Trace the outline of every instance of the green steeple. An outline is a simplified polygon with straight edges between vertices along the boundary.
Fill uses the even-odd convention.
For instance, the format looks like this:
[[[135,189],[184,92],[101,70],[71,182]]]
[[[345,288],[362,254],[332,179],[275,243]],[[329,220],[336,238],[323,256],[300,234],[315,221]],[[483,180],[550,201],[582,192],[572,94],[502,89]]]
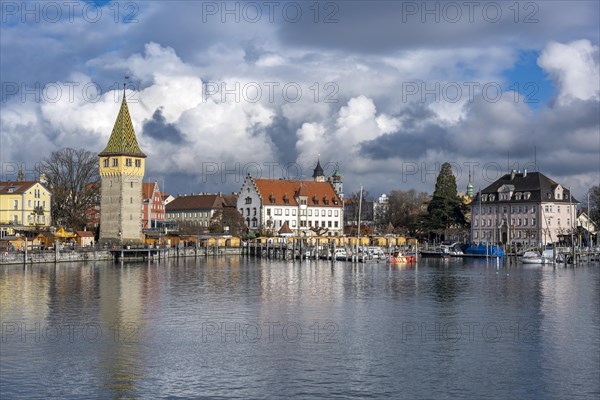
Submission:
[[[125,155],[137,157],[147,157],[141,150],[138,144],[125,97],[125,90],[120,110],[114,125],[110,138],[106,147],[98,156]]]
[[[474,196],[472,180],[471,179],[471,173],[469,170],[469,182],[468,180],[466,195],[470,197],[472,197]]]

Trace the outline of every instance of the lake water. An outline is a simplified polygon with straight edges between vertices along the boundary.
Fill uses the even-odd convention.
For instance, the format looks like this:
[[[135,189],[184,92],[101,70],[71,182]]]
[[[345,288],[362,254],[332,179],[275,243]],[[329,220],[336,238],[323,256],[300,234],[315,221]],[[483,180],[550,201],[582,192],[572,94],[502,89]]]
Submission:
[[[498,264],[481,260],[422,260],[417,266],[402,267],[379,264],[354,265],[349,263],[271,261],[234,258],[171,260],[165,263],[115,265],[111,263],[19,266],[0,266],[0,398],[288,398],[513,399],[598,399],[600,395],[600,269],[597,263],[574,268]]]

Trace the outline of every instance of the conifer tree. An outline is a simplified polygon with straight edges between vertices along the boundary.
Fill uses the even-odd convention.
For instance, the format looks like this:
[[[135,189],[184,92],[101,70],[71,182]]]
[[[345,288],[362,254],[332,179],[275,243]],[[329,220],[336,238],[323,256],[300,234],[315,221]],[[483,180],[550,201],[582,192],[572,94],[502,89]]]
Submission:
[[[430,202],[427,207],[427,213],[422,220],[422,227],[424,230],[440,232],[452,228],[461,228],[467,225],[464,214],[465,208],[458,195],[457,190],[456,180],[449,163],[445,162],[442,166],[436,181],[435,189]]]

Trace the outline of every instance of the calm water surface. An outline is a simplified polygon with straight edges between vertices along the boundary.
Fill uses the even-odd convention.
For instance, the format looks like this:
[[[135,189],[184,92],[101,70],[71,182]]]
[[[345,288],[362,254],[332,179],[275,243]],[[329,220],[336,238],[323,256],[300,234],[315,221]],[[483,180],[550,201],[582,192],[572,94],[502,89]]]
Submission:
[[[0,398],[263,398],[267,397],[332,398],[477,399],[598,399],[600,395],[600,269],[596,263],[575,269],[517,265],[511,266],[476,260],[454,261],[425,260],[416,267],[391,267],[384,264],[353,265],[349,263],[260,261],[231,258],[171,261],[164,263],[114,265],[109,263],[0,267]]]

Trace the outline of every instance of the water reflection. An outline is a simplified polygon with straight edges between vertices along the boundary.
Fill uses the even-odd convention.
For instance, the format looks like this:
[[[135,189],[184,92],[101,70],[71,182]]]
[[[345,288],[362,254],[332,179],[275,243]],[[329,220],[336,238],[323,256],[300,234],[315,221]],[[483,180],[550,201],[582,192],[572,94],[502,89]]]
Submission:
[[[2,328],[0,388],[2,397],[123,398],[224,396],[229,397],[393,397],[401,393],[410,398],[565,398],[598,396],[597,376],[599,339],[599,270],[597,265],[571,269],[498,264],[484,261],[425,261],[413,266],[316,262],[256,261],[233,258],[180,259],[167,262],[115,265],[109,263],[6,267],[0,268],[0,316]]]

